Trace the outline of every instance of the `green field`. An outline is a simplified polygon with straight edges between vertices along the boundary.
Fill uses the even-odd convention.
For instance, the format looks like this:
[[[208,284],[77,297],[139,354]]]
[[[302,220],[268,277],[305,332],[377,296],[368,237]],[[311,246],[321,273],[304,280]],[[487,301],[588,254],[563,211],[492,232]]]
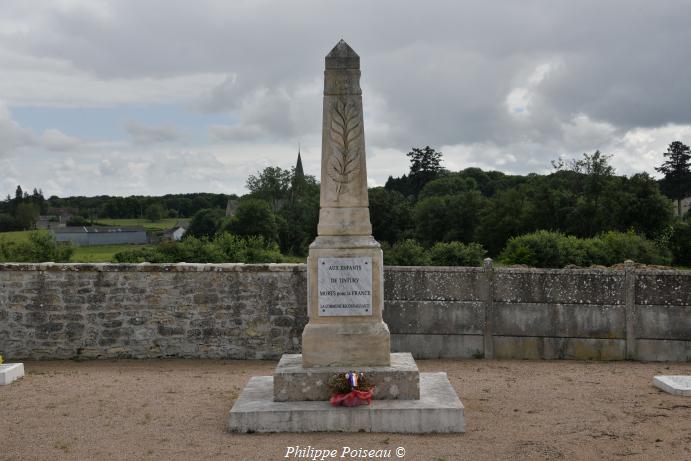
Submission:
[[[105,262],[110,262],[115,254],[121,251],[132,249],[136,249],[148,247],[148,245],[115,244],[113,245],[79,246],[73,246],[74,252],[70,262],[82,262],[86,263]],[[0,240],[11,242],[19,243],[28,241],[28,237],[31,233],[36,231],[15,231],[11,232],[4,232],[0,233]],[[119,223],[119,225],[139,225],[137,224],[125,224]],[[40,232],[48,232],[46,231],[37,231]]]
[[[24,242],[28,241],[28,238],[31,233],[36,231],[13,231],[11,232],[0,232],[0,239],[9,242],[13,242],[17,243]],[[48,232],[46,231],[37,231],[39,232]]]

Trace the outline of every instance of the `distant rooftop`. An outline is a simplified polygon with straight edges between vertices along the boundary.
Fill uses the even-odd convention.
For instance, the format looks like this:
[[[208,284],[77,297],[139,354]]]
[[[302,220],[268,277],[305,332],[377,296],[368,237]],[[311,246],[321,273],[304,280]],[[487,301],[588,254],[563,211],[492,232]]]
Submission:
[[[66,227],[53,229],[53,232],[62,234],[67,233],[113,233],[136,232],[145,232],[144,228],[140,226],[128,227],[104,226],[70,226]]]

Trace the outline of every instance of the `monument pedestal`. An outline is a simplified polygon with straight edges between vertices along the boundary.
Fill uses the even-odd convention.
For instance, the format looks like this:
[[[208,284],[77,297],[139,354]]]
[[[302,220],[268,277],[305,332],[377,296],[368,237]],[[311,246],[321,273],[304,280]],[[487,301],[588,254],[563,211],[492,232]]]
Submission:
[[[390,362],[390,335],[388,327],[384,322],[370,323],[340,325],[330,324],[309,324],[304,328],[302,347],[304,352],[302,360],[305,367],[331,367],[335,366],[348,367],[354,367],[387,366]]]
[[[344,374],[353,369],[346,367],[329,367],[307,368],[303,366],[301,354],[284,354],[281,359],[273,375],[274,392],[273,397],[275,401],[328,401],[332,394],[327,385],[330,378],[337,374]],[[419,371],[411,353],[392,353],[389,366],[367,367],[357,367],[358,372],[364,372],[369,383],[375,386],[373,400],[416,400],[420,398]]]
[[[383,293],[383,257],[379,243],[370,236],[318,236],[310,246],[307,264],[308,290],[308,312],[310,320],[302,334],[303,367],[338,367],[389,366],[390,336],[388,326],[382,321]]]
[[[445,373],[420,373],[411,353],[392,353],[389,366],[359,368],[376,387],[371,404],[350,408],[332,406],[329,401],[331,394],[327,384],[330,377],[350,370],[342,367],[303,367],[301,354],[283,354],[273,376],[252,377],[231,410],[229,416],[229,431],[247,433],[262,432],[365,432],[422,433],[461,433],[465,431],[465,421],[464,408]]]

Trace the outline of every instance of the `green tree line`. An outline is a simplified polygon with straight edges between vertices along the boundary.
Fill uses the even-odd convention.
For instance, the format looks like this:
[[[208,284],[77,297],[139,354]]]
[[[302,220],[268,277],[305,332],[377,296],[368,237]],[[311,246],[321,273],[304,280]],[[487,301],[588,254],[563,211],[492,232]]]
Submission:
[[[412,149],[407,155],[410,162],[409,172],[401,177],[390,177],[384,186],[369,189],[370,212],[374,237],[383,244],[386,264],[413,265],[480,265],[483,257],[490,256],[506,263],[556,267],[572,264],[581,266],[617,264],[628,258],[650,264],[691,265],[691,228],[687,218],[676,218],[673,211],[680,208],[679,201],[691,194],[691,174],[689,170],[689,147],[675,141],[664,154],[666,160],[659,169],[665,176],[659,182],[645,172],[629,176],[617,175],[608,156],[598,151],[575,159],[555,161],[550,174],[511,175],[477,168],[449,171],[442,167],[443,154],[428,146]],[[269,167],[247,178],[248,195],[233,198],[234,212],[228,218],[223,211],[228,195],[191,194],[161,198],[197,200],[198,209],[193,213],[187,236],[187,248],[207,248],[194,254],[214,254],[213,261],[243,253],[209,249],[229,237],[269,254],[304,257],[316,234],[319,211],[319,185],[315,178],[304,174],[300,162],[296,168]],[[172,203],[127,196],[104,204],[129,203],[125,208],[139,206],[139,214],[154,217],[170,211]],[[119,261],[140,261],[146,258],[167,261],[189,257],[191,253],[162,246],[158,254],[130,252],[120,255]],[[5,202],[17,207],[18,196]],[[21,194],[21,203],[32,195]]]
[[[118,197],[104,195],[91,197],[76,196],[63,198],[55,196],[45,199],[42,190],[34,189],[32,195],[24,191],[18,186],[14,197],[8,195],[5,200],[0,201],[0,232],[33,229],[39,215],[49,215],[57,213],[56,209],[66,209],[75,212],[70,224],[81,225],[95,222],[100,218],[112,219],[145,218],[154,221],[166,218],[189,218],[202,209],[210,209],[225,210],[228,199],[238,198],[234,195],[206,193],[170,194],[162,196],[140,196]]]

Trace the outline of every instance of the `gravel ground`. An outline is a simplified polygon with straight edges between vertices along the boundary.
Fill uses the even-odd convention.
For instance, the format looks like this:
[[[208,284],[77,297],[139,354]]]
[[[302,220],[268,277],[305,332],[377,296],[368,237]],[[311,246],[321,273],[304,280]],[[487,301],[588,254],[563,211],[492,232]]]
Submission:
[[[285,434],[230,434],[226,432],[228,410],[250,376],[272,374],[275,362],[245,361],[181,360],[145,361],[122,360],[82,362],[61,361],[24,363],[28,376],[8,386],[0,387],[0,460],[118,459],[145,460],[196,459],[280,460],[284,458],[288,446],[340,449],[344,447],[391,450],[393,460],[397,446],[406,449],[406,460],[555,459],[631,459],[691,460],[691,398],[665,394],[650,385],[654,374],[691,374],[691,364],[613,362],[441,360],[418,360],[421,371],[446,371],[466,408],[466,433],[453,435],[418,435],[347,433]]]

